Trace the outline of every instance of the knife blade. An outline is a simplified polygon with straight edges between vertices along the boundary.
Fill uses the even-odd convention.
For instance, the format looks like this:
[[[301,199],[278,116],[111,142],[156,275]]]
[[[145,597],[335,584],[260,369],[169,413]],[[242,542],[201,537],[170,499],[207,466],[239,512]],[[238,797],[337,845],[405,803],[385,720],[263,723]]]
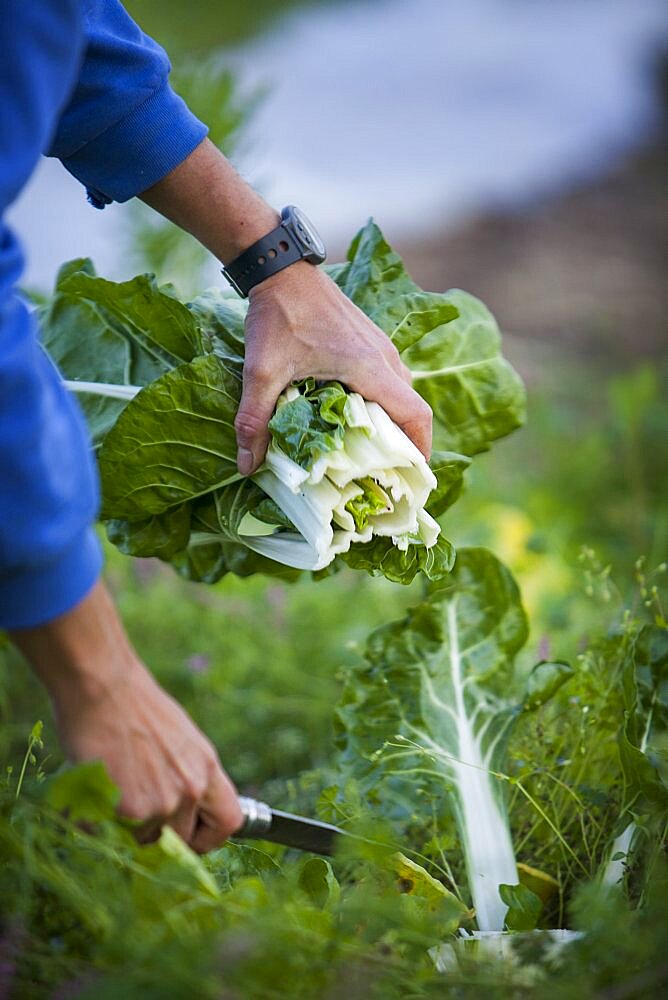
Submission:
[[[239,796],[239,802],[244,818],[243,824],[234,834],[235,838],[259,839],[328,856],[333,855],[338,837],[347,835],[342,829],[330,824],[271,808],[266,803],[247,797]]]

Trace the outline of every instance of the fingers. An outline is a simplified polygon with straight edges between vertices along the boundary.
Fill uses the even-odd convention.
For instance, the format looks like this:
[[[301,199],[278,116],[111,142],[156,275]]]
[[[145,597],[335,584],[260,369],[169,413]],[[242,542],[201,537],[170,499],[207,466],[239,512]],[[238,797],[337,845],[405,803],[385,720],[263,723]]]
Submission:
[[[186,843],[191,844],[192,838],[198,822],[198,809],[197,804],[188,802],[183,804],[166,822]]]
[[[170,826],[196,853],[205,853],[220,846],[242,826],[243,818],[234,787],[218,762],[207,787],[199,802],[189,794],[185,796],[177,808],[161,817],[155,815],[134,828],[134,834],[139,843],[148,844],[158,840],[163,826]]]
[[[378,402],[388,414],[404,431],[428,460],[431,453],[432,425],[432,411],[424,399],[400,376],[394,371],[388,369],[367,374],[361,372],[349,386],[369,400]]]
[[[238,449],[237,456],[237,463],[240,474],[249,475],[256,470],[263,461],[269,441],[268,423],[274,411],[277,399],[285,385],[271,370],[253,365],[251,361],[247,359],[243,374],[243,391],[235,422]]]
[[[220,846],[230,836],[240,829],[244,819],[234,787],[219,764],[213,773],[209,786],[203,800],[199,805],[198,822],[189,842],[191,847],[199,853],[205,853]]]

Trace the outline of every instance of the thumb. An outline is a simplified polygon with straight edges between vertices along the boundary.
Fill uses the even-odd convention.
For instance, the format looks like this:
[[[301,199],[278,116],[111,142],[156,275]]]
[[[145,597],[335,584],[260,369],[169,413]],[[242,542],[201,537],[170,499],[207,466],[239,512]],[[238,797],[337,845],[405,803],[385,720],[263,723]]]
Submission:
[[[268,423],[274,411],[277,399],[283,387],[273,374],[254,367],[247,361],[243,373],[243,386],[241,399],[235,422],[235,428],[237,440],[237,463],[240,474],[249,475],[256,470],[263,461],[269,441]]]
[[[197,853],[204,853],[217,848],[229,837],[239,830],[243,824],[244,818],[235,789],[229,778],[219,765],[213,775],[208,788],[198,810],[198,823],[189,840],[190,845]]]

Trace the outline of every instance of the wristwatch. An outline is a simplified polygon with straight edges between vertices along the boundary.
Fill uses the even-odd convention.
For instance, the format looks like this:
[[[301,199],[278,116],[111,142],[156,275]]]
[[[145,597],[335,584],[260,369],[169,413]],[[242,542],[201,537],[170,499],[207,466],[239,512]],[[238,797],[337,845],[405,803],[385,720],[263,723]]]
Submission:
[[[303,259],[314,264],[320,264],[327,258],[324,244],[316,229],[300,209],[295,206],[286,206],[281,213],[281,223],[273,230],[246,249],[233,261],[222,269],[222,274],[240,296],[245,298],[254,286],[293,263]]]

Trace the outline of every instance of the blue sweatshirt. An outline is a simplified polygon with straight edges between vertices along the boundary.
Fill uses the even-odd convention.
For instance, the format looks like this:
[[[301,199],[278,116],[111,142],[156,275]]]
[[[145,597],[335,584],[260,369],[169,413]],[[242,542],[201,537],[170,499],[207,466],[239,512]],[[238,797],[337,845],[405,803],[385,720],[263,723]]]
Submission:
[[[203,139],[207,131],[168,86],[169,62],[163,50],[139,29],[116,0],[0,0],[0,627],[19,628],[44,623],[73,607],[90,589],[101,571],[101,553],[92,528],[98,506],[98,489],[94,461],[83,420],[75,401],[66,392],[55,368],[39,346],[35,320],[16,288],[24,266],[20,243],[2,220],[7,208],[22,190],[43,153],[57,157],[85,187],[92,203],[99,207],[112,201],[124,201],[152,186],[182,161]]]

